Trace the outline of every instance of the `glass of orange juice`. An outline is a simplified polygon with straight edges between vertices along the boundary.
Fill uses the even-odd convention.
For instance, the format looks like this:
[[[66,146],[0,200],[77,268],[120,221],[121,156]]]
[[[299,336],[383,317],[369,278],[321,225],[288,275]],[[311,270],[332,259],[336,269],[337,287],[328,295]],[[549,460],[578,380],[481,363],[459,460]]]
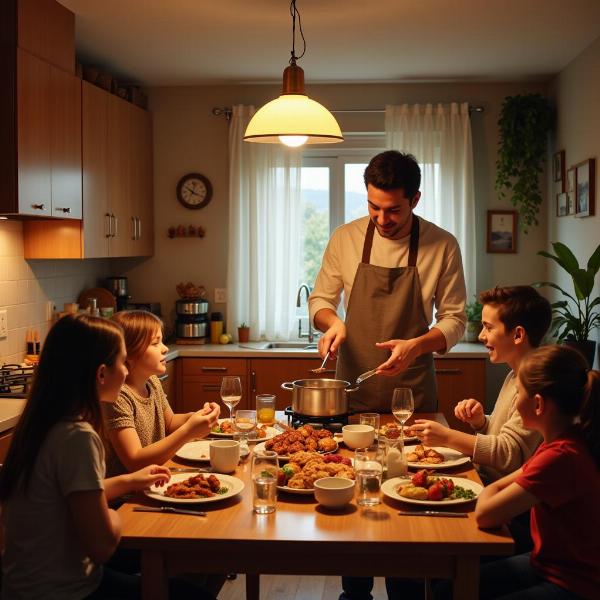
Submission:
[[[274,424],[275,418],[276,396],[271,394],[260,394],[256,396],[256,407],[257,421],[261,424]]]

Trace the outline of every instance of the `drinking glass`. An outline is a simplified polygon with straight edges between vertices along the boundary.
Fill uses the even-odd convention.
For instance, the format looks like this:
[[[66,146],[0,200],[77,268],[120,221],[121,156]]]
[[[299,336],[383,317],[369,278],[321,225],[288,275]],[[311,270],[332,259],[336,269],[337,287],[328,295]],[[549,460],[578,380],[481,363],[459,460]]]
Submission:
[[[400,425],[400,436],[403,443],[404,437],[404,425],[414,412],[414,401],[411,388],[395,388],[393,394],[391,407],[392,413]]]
[[[242,456],[249,451],[248,444],[248,436],[256,427],[256,412],[252,410],[237,410],[234,419],[234,426],[239,435],[240,448]]]
[[[359,424],[369,425],[373,427],[375,431],[375,441],[379,441],[380,415],[377,413],[360,413],[359,416]]]
[[[259,423],[269,425],[273,424],[275,420],[276,396],[271,394],[260,394],[256,396],[256,409],[257,419]]]
[[[242,395],[242,390],[240,377],[236,376],[225,376],[222,380],[220,393],[223,403],[228,406],[230,414],[230,420],[233,420],[233,408],[240,402]]]
[[[253,507],[255,513],[260,514],[268,514],[274,512],[276,508],[277,485],[278,463],[278,456],[276,452],[266,450],[260,453],[254,453],[252,460]]]
[[[366,448],[360,448],[355,450],[354,463],[356,482],[357,505],[362,506],[371,507],[377,505],[381,502],[380,492],[383,473],[383,462],[384,457],[382,449],[377,443]]]

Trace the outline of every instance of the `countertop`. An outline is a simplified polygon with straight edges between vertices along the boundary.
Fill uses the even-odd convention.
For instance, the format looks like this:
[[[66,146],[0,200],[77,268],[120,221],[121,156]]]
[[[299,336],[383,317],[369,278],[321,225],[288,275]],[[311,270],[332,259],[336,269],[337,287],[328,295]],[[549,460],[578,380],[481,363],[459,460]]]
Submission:
[[[15,427],[27,401],[25,399],[15,398],[0,398],[0,433],[4,432]]]
[[[217,358],[221,357],[226,358],[316,358],[318,354],[316,349],[306,349],[304,345],[299,348],[267,348],[270,342],[250,342],[242,345],[234,344],[219,345],[215,344],[200,344],[196,345],[170,344],[166,359],[170,361],[179,357],[191,358],[195,357],[200,358],[206,357]],[[459,343],[451,349],[449,353],[442,355],[434,354],[435,358],[445,359],[488,358],[488,352],[483,344],[476,343]],[[310,345],[306,341],[306,346]]]

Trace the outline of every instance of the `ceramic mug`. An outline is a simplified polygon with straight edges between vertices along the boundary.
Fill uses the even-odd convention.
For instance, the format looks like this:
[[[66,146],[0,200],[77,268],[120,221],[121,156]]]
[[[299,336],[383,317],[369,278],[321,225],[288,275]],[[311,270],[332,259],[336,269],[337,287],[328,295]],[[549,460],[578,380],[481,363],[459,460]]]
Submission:
[[[209,448],[210,464],[215,472],[224,473],[230,473],[236,470],[240,457],[240,445],[238,441],[228,440],[219,440],[210,442]]]

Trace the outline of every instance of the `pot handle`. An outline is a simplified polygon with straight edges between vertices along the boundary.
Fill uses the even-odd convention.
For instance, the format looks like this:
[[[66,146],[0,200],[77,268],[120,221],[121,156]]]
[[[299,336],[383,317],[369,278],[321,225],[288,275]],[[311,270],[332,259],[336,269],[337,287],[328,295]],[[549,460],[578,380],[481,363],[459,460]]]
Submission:
[[[358,391],[360,386],[356,386],[354,387],[345,389],[346,393],[352,393]]]
[[[281,384],[281,388],[289,391],[293,391],[293,383],[291,382],[285,382]]]

